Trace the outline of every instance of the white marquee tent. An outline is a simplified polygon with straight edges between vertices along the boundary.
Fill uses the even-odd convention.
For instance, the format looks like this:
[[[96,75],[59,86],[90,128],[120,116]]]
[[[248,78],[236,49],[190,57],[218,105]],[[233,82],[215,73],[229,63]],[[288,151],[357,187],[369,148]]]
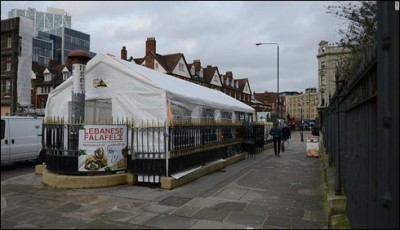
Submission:
[[[219,91],[195,84],[127,61],[108,54],[99,54],[87,63],[85,74],[85,93],[86,97],[85,110],[85,120],[86,124],[93,122],[128,119],[137,124],[148,121],[167,121],[172,112],[173,119],[207,118],[217,120],[237,120],[237,112],[251,114],[254,121],[255,112],[253,108]],[[50,92],[45,110],[45,117],[58,117],[68,121],[71,117],[72,80],[73,76]],[[171,113],[167,112],[170,104]]]

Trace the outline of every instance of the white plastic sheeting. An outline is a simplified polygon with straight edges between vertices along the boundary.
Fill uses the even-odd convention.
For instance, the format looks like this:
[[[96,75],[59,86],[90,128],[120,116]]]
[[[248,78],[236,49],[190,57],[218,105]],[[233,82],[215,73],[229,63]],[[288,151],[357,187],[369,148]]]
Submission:
[[[20,43],[21,41],[21,53],[18,58],[17,82],[17,86],[18,98],[17,100],[20,105],[24,107],[31,105],[31,84],[32,62],[32,42],[33,24],[32,20],[20,16],[20,26],[19,35],[21,38]]]
[[[254,109],[247,105],[219,91],[211,89],[168,75],[147,68],[115,57],[107,54],[99,54],[87,63],[85,76],[86,82],[86,101],[107,100],[111,102],[112,117],[114,121],[124,119],[134,120],[135,126],[139,126],[142,122],[155,121],[165,122],[168,118],[168,114],[167,109],[170,104],[172,113],[175,118],[179,117],[202,118],[205,109],[212,109],[219,112],[214,112],[216,121],[221,118],[221,112],[228,113],[232,113],[232,121],[235,117],[234,112],[254,113]],[[70,117],[70,113],[68,104],[71,100],[72,79],[70,78],[50,93],[45,111],[45,117],[63,117],[67,122]],[[101,81],[103,83],[101,88],[97,83]]]

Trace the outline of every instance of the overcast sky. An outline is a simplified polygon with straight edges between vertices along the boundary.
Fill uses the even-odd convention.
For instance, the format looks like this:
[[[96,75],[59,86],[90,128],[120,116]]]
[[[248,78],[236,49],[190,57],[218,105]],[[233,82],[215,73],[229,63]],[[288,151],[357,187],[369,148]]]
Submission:
[[[200,59],[203,67],[208,65],[217,66],[221,74],[232,71],[234,79],[248,78],[251,90],[258,93],[266,91],[277,92],[277,45],[256,46],[255,43],[264,42],[274,42],[279,43],[279,91],[296,91],[301,92],[310,87],[318,87],[317,58],[318,43],[323,40],[333,43],[339,41],[338,29],[344,27],[344,21],[326,13],[326,6],[337,4],[333,1],[286,2],[282,1],[203,1],[168,1],[164,2],[150,1],[32,1],[1,1],[1,20],[6,19],[8,12],[12,9],[21,9],[34,8],[38,11],[47,11],[47,7],[54,7],[63,9],[72,16],[72,28],[90,35],[91,43],[91,51],[97,53],[109,53],[119,57],[122,46],[126,46],[129,57],[139,58],[145,56],[145,43],[148,37],[155,37],[157,44],[157,53],[163,55],[175,53],[183,53],[188,63],[192,63],[195,59]]]

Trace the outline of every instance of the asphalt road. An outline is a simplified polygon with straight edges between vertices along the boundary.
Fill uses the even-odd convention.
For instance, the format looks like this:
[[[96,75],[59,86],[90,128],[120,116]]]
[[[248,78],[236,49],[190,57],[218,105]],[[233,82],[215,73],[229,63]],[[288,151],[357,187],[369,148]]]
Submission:
[[[17,176],[29,173],[34,173],[35,171],[35,165],[38,163],[34,161],[30,161],[28,162],[22,162],[4,165],[1,166],[1,181]]]

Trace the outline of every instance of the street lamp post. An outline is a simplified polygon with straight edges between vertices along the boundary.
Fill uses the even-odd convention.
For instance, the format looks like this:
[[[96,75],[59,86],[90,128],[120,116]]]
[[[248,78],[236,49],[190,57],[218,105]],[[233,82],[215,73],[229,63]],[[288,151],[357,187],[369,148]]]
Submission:
[[[256,43],[256,46],[265,45],[277,45],[277,114],[279,118],[281,118],[280,109],[279,91],[279,44],[277,43]]]
[[[301,142],[302,142],[304,141],[303,136],[303,103],[302,101],[301,108],[301,115],[300,128]]]
[[[310,96],[310,92],[308,92],[308,103],[309,111],[308,118],[310,121],[311,117],[311,103]]]

